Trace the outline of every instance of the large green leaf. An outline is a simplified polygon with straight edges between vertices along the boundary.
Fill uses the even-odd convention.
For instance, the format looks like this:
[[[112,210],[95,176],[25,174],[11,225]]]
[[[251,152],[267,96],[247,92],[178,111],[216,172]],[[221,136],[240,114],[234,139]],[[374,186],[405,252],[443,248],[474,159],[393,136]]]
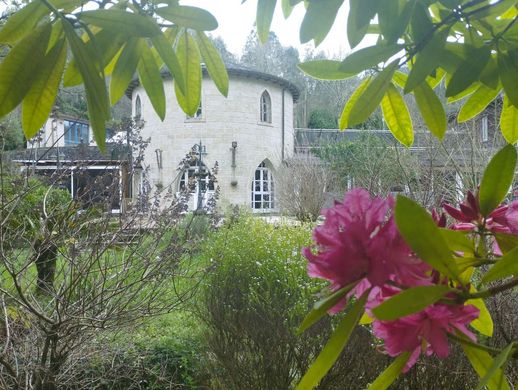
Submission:
[[[516,148],[512,145],[507,145],[498,152],[490,161],[486,168],[480,185],[479,194],[480,211],[483,216],[489,215],[495,208],[499,206],[506,196],[513,181],[517,160]]]
[[[405,102],[403,98],[395,86],[391,83],[390,83],[386,93],[381,102],[381,105],[383,116],[391,132],[399,142],[408,147],[412,146],[414,139],[414,135],[411,117]]]
[[[367,32],[370,23],[365,23],[361,25],[358,22],[358,14],[361,12],[360,9],[365,0],[350,0],[350,7],[348,15],[347,26],[347,35],[350,47],[353,48],[357,46],[360,43]]]
[[[466,253],[474,253],[474,245],[472,241],[466,237],[466,232],[460,231],[444,228],[439,228],[442,235],[445,239],[451,251],[458,251]]]
[[[457,120],[462,123],[469,120],[473,118],[479,114],[499,95],[500,88],[492,89],[483,84],[478,87],[478,88],[466,101],[461,108],[459,112]]]
[[[407,289],[388,299],[378,306],[372,309],[374,316],[378,319],[384,321],[391,321],[412,314],[419,312],[442,298],[448,293],[452,291],[451,287],[440,285],[433,285],[431,286],[420,286]]]
[[[284,17],[286,20],[291,14],[293,9],[293,5],[290,2],[290,0],[281,0],[281,5]]]
[[[398,67],[397,61],[394,61],[375,77],[371,81],[351,109],[347,120],[348,124],[353,126],[365,122],[373,111],[377,108],[390,85],[392,76]]]
[[[34,1],[12,14],[7,20],[0,31],[0,43],[4,43],[12,45],[31,32],[34,27],[44,16],[49,14],[50,12],[49,8],[45,6],[43,2],[39,1]]]
[[[502,134],[505,139],[508,143],[514,143],[518,141],[518,109],[516,106],[512,105],[507,95],[504,95],[502,107],[502,111],[500,117],[500,126]]]
[[[76,64],[84,83],[90,124],[93,130],[95,140],[101,152],[105,150],[106,132],[105,125],[110,116],[110,111],[109,100],[106,88],[104,75],[102,72],[101,60],[94,51],[79,38],[68,20],[62,19],[63,28]]]
[[[44,59],[40,64],[40,69],[37,76],[33,81],[31,88],[25,97],[22,104],[22,126],[27,139],[32,138],[40,129],[47,119],[51,111],[58,91],[66,60],[66,46],[64,40],[60,40],[47,54]]]
[[[339,70],[347,73],[356,74],[375,66],[382,62],[386,61],[402,49],[402,45],[392,44],[388,45],[378,44],[377,45],[364,48],[352,53],[345,58],[340,66]]]
[[[162,121],[165,119],[165,115],[166,105],[164,87],[162,77],[159,69],[149,47],[145,41],[140,40],[139,45],[139,49],[141,56],[137,68],[139,79],[149,98],[156,113]]]
[[[355,90],[345,105],[339,120],[339,127],[341,130],[345,129],[349,127],[349,115],[351,110],[370,83],[373,79],[370,77],[363,80],[361,84]]]
[[[518,73],[518,66],[514,62],[512,58],[506,53],[498,52],[497,59],[498,69],[500,77],[505,93],[508,98],[510,103],[516,108],[518,108],[518,79],[516,76]]]
[[[491,282],[500,279],[508,277],[513,275],[516,276],[518,275],[518,248],[516,248],[507,253],[496,262],[488,271],[483,277],[482,282],[485,283]]]
[[[468,359],[480,378],[484,378],[494,364],[493,360],[488,353],[467,343],[461,342],[461,345]],[[511,390],[504,375],[502,370],[498,368],[488,381],[486,386],[490,390]]]
[[[194,39],[187,31],[179,37],[176,51],[177,57],[185,79],[185,93],[184,95],[175,81],[175,91],[178,102],[180,106],[187,115],[194,116],[198,108],[201,97],[201,89],[202,75],[200,63],[201,59],[199,50]]]
[[[398,196],[395,209],[395,217],[398,228],[401,234],[405,240],[417,255],[423,260],[442,273],[454,279],[458,279],[459,272],[453,260],[451,251],[446,240],[428,212],[412,200],[403,196]]]
[[[499,84],[499,79],[498,68],[496,59],[496,55],[492,55],[480,77],[480,81],[488,87],[493,90],[498,88]]]
[[[295,390],[309,390],[314,388],[326,374],[333,365],[347,343],[352,332],[358,323],[364,311],[365,304],[370,290],[368,290],[354,303],[349,311],[335,329],[332,335],[323,349],[316,359],[312,364],[297,386]]]
[[[272,22],[277,0],[258,0],[256,14],[256,18],[257,32],[260,42],[264,44],[268,41],[269,34],[270,28]]]
[[[388,389],[391,384],[395,381],[405,366],[410,357],[410,352],[405,352],[398,356],[376,379],[368,388],[368,390],[384,390]]]
[[[142,41],[139,38],[131,37],[124,47],[115,65],[110,81],[110,103],[113,105],[123,96],[133,78],[139,62],[143,45]]]
[[[414,95],[417,105],[425,123],[429,129],[435,136],[441,140],[443,139],[447,128],[447,119],[445,110],[442,103],[432,88],[428,84],[427,82],[423,82],[414,89]]]
[[[482,83],[475,82],[477,83],[474,83],[470,86],[456,95],[448,97],[447,98],[447,103],[450,104],[458,101],[463,99],[473,93],[478,89],[481,84]],[[451,78],[448,74],[446,77],[446,82],[448,85],[448,83]]]
[[[405,93],[411,92],[420,84],[438,67],[441,56],[438,54],[441,53],[449,33],[449,29],[444,27],[434,33],[433,37],[427,42],[417,57],[415,62],[412,67],[405,86]]]
[[[218,23],[212,14],[205,10],[197,7],[176,5],[172,6],[157,8],[156,13],[160,16],[182,27],[192,28],[196,30],[207,31],[215,30],[218,26]]]
[[[156,23],[149,17],[128,12],[115,8],[109,9],[101,9],[90,11],[85,11],[78,14],[78,18],[85,22],[119,34],[123,34],[128,36],[147,37],[151,37],[160,34],[160,29]]]
[[[501,353],[494,358],[493,363],[486,372],[486,374],[482,377],[475,390],[480,390],[484,389],[489,382],[494,376],[498,374],[498,370],[506,363],[511,356],[512,350],[513,352],[514,343],[510,343],[506,348],[501,351]]]
[[[399,0],[384,0],[380,2],[379,9],[378,18],[381,32],[387,42],[391,43],[395,43],[397,40],[404,32],[407,29],[415,2],[411,1],[407,2],[406,1],[402,2]]]
[[[429,11],[428,7],[425,3],[418,1],[414,1],[413,8],[413,13],[410,22],[411,29],[413,41],[422,46],[434,31],[434,27]]]
[[[168,40],[165,35],[161,34],[152,38],[152,42],[160,57],[164,62],[172,76],[174,77],[175,83],[178,87],[182,93],[185,93],[185,78],[180,64],[171,44]],[[169,34],[174,34],[174,31],[169,31]]]
[[[328,0],[326,1],[315,1],[309,2],[300,30],[300,39],[301,43],[306,43],[313,39],[316,47],[325,39],[334,23],[337,14],[344,1],[345,0]]]
[[[298,68],[311,77],[318,79],[325,80],[341,80],[353,77],[356,73],[350,73],[344,72],[340,70],[341,62],[334,60],[314,60],[308,61],[298,64]]]
[[[497,241],[498,245],[501,250],[503,254],[505,254],[518,247],[518,236],[513,234],[498,233],[494,233],[495,237]]]
[[[469,50],[466,59],[462,62],[453,75],[447,86],[445,96],[454,96],[467,89],[470,85],[479,80],[481,74],[489,60],[491,55],[490,49],[486,46],[482,46],[482,47]]]
[[[493,337],[494,326],[493,321],[483,299],[477,299],[467,300],[465,304],[468,305],[472,305],[479,309],[479,317],[472,321],[470,325],[476,330],[480,333],[488,337]],[[475,292],[474,288],[471,288],[470,292]]]
[[[93,39],[88,39],[85,43],[86,51],[98,53],[97,54],[99,61],[99,66],[103,68],[109,64],[113,58],[120,50],[127,38],[124,35],[116,34],[111,30],[101,30],[93,36]],[[72,59],[68,64],[66,71],[65,71],[63,83],[67,87],[78,85],[82,83],[81,75],[74,59]]]
[[[354,282],[336,291],[327,297],[315,303],[313,308],[306,316],[303,321],[298,330],[299,334],[303,332],[310,327],[326,314],[332,308],[341,300],[345,297],[347,293],[351,291],[359,282]]]
[[[471,18],[476,19],[485,18],[491,16],[498,16],[503,14],[518,3],[517,0],[500,0],[493,3],[492,7],[487,7],[487,4],[484,2],[473,2],[471,7],[466,7],[466,12],[472,13]]]
[[[18,106],[18,105],[29,91],[34,81],[38,76],[41,70],[41,66],[46,52],[51,30],[50,24],[46,23],[38,28],[18,42],[9,52],[0,65],[0,118],[8,113]]]
[[[197,32],[196,36],[200,52],[208,72],[221,94],[226,97],[228,95],[229,81],[228,74],[224,63],[219,53],[210,40],[203,32]]]

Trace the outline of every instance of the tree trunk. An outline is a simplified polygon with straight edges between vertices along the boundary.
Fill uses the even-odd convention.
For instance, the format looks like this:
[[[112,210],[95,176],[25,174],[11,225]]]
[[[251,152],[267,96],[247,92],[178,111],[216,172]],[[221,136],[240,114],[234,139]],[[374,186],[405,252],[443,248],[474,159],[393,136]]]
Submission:
[[[58,252],[57,246],[52,242],[38,241],[35,246],[36,252],[36,257],[35,262],[38,276],[37,279],[37,292],[46,294],[52,292],[54,287],[55,270]]]

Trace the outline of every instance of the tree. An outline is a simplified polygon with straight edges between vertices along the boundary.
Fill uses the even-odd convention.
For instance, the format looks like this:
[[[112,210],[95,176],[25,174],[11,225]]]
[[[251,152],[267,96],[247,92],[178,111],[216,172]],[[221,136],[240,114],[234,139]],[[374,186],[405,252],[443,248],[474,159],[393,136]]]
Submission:
[[[325,109],[317,109],[312,111],[309,117],[308,126],[309,128],[320,129],[337,129],[337,118],[329,111]]]
[[[295,216],[300,222],[312,222],[316,221],[322,209],[328,200],[331,193],[336,185],[336,178],[333,172],[329,170],[327,165],[310,154],[306,154],[291,158],[286,160],[282,167],[278,171],[276,177],[277,192],[276,197],[281,210],[286,213]]]
[[[417,181],[417,168],[419,161],[407,151],[400,149],[385,137],[365,132],[353,141],[342,141],[326,143],[314,149],[314,154],[328,164],[329,168],[339,180],[340,187],[342,190],[354,187],[366,188],[371,194],[384,196],[395,191],[403,192]]]
[[[146,209],[135,207],[120,218],[115,218],[94,206],[83,210],[79,201],[71,199],[67,191],[59,189],[70,173],[65,167],[46,178],[46,182],[15,173],[5,175],[3,162],[0,161],[0,290],[0,305],[3,310],[0,341],[4,350],[0,359],[0,388],[30,388],[51,390],[59,388],[90,388],[94,386],[75,369],[86,353],[99,350],[94,339],[111,331],[119,331],[139,323],[145,319],[172,311],[191,296],[198,284],[197,274],[202,272],[191,259],[191,251],[195,251],[197,241],[192,234],[199,221],[198,216],[184,217],[191,187],[181,192],[178,197],[163,193],[165,207],[158,207],[161,195],[141,195],[140,203],[146,204]],[[107,198],[119,198],[119,180],[114,180],[104,191]],[[84,192],[95,190],[100,184],[94,181]],[[84,168],[78,165],[76,173]],[[143,147],[132,143],[136,149]],[[140,163],[137,155],[135,165]]]

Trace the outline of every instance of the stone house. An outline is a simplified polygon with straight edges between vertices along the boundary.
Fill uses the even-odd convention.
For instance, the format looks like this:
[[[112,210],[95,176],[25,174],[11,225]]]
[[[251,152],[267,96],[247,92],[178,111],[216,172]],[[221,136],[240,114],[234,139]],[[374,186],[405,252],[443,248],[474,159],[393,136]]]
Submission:
[[[142,164],[148,168],[148,180],[156,190],[178,192],[190,180],[196,181],[190,207],[194,209],[205,203],[216,189],[205,173],[217,163],[218,167],[217,182],[219,189],[219,204],[223,206],[230,204],[248,206],[255,212],[271,212],[277,209],[275,201],[275,173],[282,161],[294,154],[293,108],[300,94],[295,86],[282,78],[241,68],[228,68],[230,82],[228,97],[222,96],[204,69],[201,91],[201,103],[195,117],[186,116],[177,103],[172,80],[167,74],[163,75],[167,106],[165,120],[161,121],[154,111],[144,89],[135,81],[126,92],[132,103],[132,116],[143,121],[142,137],[151,139]],[[179,168],[182,160],[194,148],[197,158],[188,169]]]

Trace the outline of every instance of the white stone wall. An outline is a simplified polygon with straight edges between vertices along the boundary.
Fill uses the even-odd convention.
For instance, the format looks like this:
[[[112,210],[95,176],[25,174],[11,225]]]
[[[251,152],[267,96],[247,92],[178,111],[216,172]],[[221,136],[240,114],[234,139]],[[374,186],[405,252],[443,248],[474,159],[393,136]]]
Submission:
[[[178,105],[174,93],[173,82],[169,79],[165,80],[167,107],[165,121],[160,121],[142,87],[138,86],[133,90],[132,105],[134,114],[136,98],[139,94],[142,105],[142,118],[145,123],[142,134],[144,138],[151,137],[151,142],[145,155],[145,163],[149,168],[151,182],[155,185],[159,184],[164,187],[172,186],[173,192],[178,190],[178,164],[191,148],[201,140],[207,151],[204,160],[206,166],[211,169],[217,160],[219,165],[218,182],[221,190],[220,205],[230,204],[251,205],[251,184],[256,167],[265,159],[274,169],[280,165],[282,157],[282,96],[284,92],[284,159],[292,155],[294,144],[293,113],[293,98],[290,91],[275,83],[250,77],[230,75],[229,93],[227,98],[222,96],[208,77],[204,77],[202,88],[202,119],[188,119]],[[266,89],[270,95],[272,106],[272,123],[260,123],[260,96]],[[236,158],[236,167],[232,168],[232,141],[237,141]],[[155,149],[162,149],[162,169],[159,169]],[[237,182],[236,186],[230,185],[233,181]]]

